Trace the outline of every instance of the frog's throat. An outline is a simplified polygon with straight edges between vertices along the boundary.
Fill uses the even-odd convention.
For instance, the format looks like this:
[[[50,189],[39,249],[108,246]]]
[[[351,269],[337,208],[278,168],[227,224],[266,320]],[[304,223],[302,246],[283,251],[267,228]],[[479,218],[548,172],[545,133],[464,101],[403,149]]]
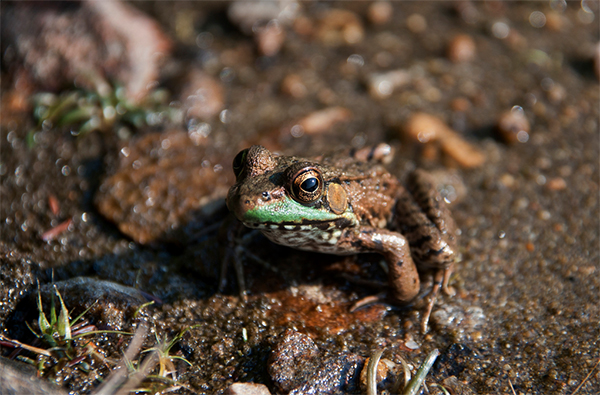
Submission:
[[[263,225],[315,225],[321,223],[323,224],[337,222],[341,222],[347,226],[351,226],[357,222],[353,212],[349,209],[341,214],[336,214],[323,207],[319,208],[305,206],[291,199],[258,206],[245,212],[240,220],[247,226],[257,228]]]

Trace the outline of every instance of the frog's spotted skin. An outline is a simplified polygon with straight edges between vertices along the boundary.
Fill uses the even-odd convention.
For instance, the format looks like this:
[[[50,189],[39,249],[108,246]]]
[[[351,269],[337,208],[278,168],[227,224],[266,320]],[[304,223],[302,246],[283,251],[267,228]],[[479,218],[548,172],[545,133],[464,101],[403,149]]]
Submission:
[[[420,291],[419,273],[433,272],[435,283],[428,308],[424,315],[424,329],[437,292],[442,282],[445,288],[455,257],[454,249],[455,227],[444,202],[436,192],[432,181],[425,172],[417,171],[409,178],[409,191],[404,187],[372,157],[382,152],[389,152],[389,146],[381,145],[371,151],[363,150],[348,155],[324,156],[311,159],[274,155],[263,147],[254,146],[239,153],[233,165],[237,180],[228,193],[227,206],[248,227],[258,229],[273,242],[299,249],[343,255],[365,252],[377,252],[383,255],[388,263],[392,302],[409,304]]]

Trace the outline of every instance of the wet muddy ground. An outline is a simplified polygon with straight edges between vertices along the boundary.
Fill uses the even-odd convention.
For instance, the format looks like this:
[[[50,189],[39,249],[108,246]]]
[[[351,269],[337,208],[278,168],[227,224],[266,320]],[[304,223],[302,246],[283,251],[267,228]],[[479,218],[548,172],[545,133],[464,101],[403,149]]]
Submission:
[[[263,383],[271,393],[323,391],[363,392],[358,375],[368,357],[381,348],[385,359],[399,364],[402,357],[415,369],[435,347],[442,353],[425,380],[430,393],[442,393],[439,384],[453,394],[600,394],[599,140],[600,12],[597,2],[549,2],[303,3],[295,4],[165,2],[119,5],[118,13],[84,3],[51,3],[39,9],[2,2],[2,67],[0,277],[0,348],[3,369],[24,378],[37,374],[73,393],[91,393],[116,368],[132,337],[104,332],[91,337],[96,355],[82,342],[73,346],[79,356],[45,356],[15,346],[14,340],[46,350],[51,346],[34,338],[28,325],[39,332],[37,284],[48,315],[55,284],[73,318],[85,311],[86,324],[101,330],[134,331],[147,322],[151,332],[137,351],[153,349],[158,339],[172,339],[185,330],[167,354],[188,360],[162,359],[174,373],[139,383],[138,388],[186,393],[221,393],[235,382]],[[432,313],[429,333],[419,333],[421,309],[374,305],[350,313],[353,302],[378,292],[386,277],[378,255],[342,257],[297,251],[273,244],[259,234],[245,233],[240,249],[249,296],[246,302],[239,297],[234,268],[228,268],[226,288],[219,292],[221,262],[228,248],[226,230],[235,221],[228,217],[223,198],[235,179],[230,164],[237,151],[255,143],[285,154],[311,156],[336,149],[365,147],[387,142],[396,150],[388,169],[400,178],[418,166],[433,172],[462,232],[459,243],[462,259],[450,281],[456,295],[440,297]],[[415,125],[415,114],[427,114],[424,133]],[[41,360],[37,373],[30,365]]]

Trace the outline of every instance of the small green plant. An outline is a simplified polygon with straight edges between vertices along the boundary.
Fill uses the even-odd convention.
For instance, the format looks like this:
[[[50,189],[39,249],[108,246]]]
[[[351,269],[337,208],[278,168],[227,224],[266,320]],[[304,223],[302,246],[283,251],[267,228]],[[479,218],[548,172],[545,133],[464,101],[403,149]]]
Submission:
[[[150,92],[140,103],[134,103],[126,97],[125,88],[121,86],[111,87],[108,83],[103,83],[94,91],[79,89],[64,92],[58,95],[46,92],[33,95],[34,108],[33,112],[37,122],[37,127],[28,134],[28,142],[31,147],[35,142],[35,134],[41,130],[46,130],[55,126],[62,127],[69,127],[73,135],[83,135],[92,131],[104,131],[115,130],[121,138],[127,138],[131,133],[131,129],[138,129],[144,126],[154,126],[168,122],[175,123],[182,123],[183,117],[181,109],[175,106],[170,105],[170,94],[164,89],[157,89]]]
[[[176,390],[183,387],[190,389],[178,381],[174,360],[180,360],[191,365],[185,358],[170,354],[172,348],[183,336],[187,331],[197,326],[193,326],[183,330],[170,341],[166,336],[162,339],[156,334],[156,345],[143,351],[139,354],[150,353],[142,360],[141,356],[134,361],[132,356],[138,353],[138,348],[130,350],[133,346],[129,346],[118,368],[113,371],[98,391],[99,395],[115,393],[126,393],[130,392],[159,394]],[[131,344],[137,343],[140,347],[142,340],[135,338],[145,337],[145,326],[143,325],[138,329]],[[158,372],[154,373],[158,368]]]
[[[70,314],[58,289],[54,288],[55,294],[59,299],[60,308],[57,309],[54,297],[51,298],[49,317],[43,311],[41,294],[38,287],[37,303],[38,311],[38,332],[26,323],[30,330],[38,339],[36,346],[26,344],[0,335],[2,344],[13,348],[26,350],[37,355],[35,359],[22,355],[17,355],[16,358],[29,363],[37,367],[40,376],[46,376],[52,373],[57,373],[65,367],[74,367],[86,373],[90,371],[90,358],[94,358],[110,368],[110,364],[96,348],[95,344],[82,338],[95,334],[117,333],[123,335],[131,335],[131,333],[118,331],[97,331],[95,326],[90,324],[84,317],[94,304],[74,319],[70,319]]]
[[[109,334],[134,335],[134,333],[103,330],[99,331],[83,317],[95,305],[93,304],[74,319],[70,319],[70,314],[58,289],[54,286],[54,292],[59,302],[57,307],[54,296],[50,301],[49,315],[44,312],[41,294],[38,285],[37,303],[38,311],[37,330],[26,324],[36,337],[39,344],[30,345],[6,337],[0,334],[0,345],[28,351],[36,355],[35,359],[19,354],[18,359],[36,366],[40,376],[57,376],[66,374],[62,370],[66,367],[75,368],[87,374],[92,371],[90,358],[97,360],[113,371],[107,379],[102,381],[110,382],[113,374],[120,370],[119,366],[124,366],[125,377],[121,380],[114,380],[103,393],[113,393],[117,388],[121,391],[152,393],[162,393],[186,386],[178,382],[177,371],[174,361],[180,360],[191,366],[191,363],[183,357],[171,354],[173,348],[183,337],[185,333],[197,326],[185,328],[170,340],[166,335],[162,337],[156,334],[156,344],[150,348],[141,351],[140,357],[134,358],[138,353],[146,336],[147,324],[141,323],[144,330],[138,331],[136,345],[130,345],[131,351],[127,351],[121,362],[105,358],[92,341],[82,340],[86,336],[96,334]],[[136,314],[144,307],[153,303],[147,303],[139,308]],[[141,354],[150,353],[142,360]]]
[[[407,363],[401,358],[401,362],[404,372],[404,384],[403,388],[396,388],[391,392],[396,393],[401,393],[404,395],[416,395],[420,388],[423,384],[427,375],[432,367],[435,361],[440,354],[439,350],[434,349],[426,358],[415,374],[415,375],[411,380],[411,373]],[[369,358],[369,362],[367,366],[367,395],[377,395],[377,383],[376,378],[379,361],[383,353],[383,350],[378,350]],[[444,393],[447,393],[446,389],[441,386],[437,385]]]
[[[172,347],[181,340],[186,332],[200,325],[196,325],[184,329],[169,341],[166,335],[162,338],[155,334],[156,340],[156,345],[151,348],[143,350],[142,353],[153,353],[154,357],[149,356],[148,358],[153,358],[157,359],[158,367],[158,371],[154,374],[149,374],[142,386],[138,391],[150,393],[161,393],[167,390],[174,390],[182,386],[178,383],[177,370],[173,362],[179,360],[184,362],[190,366],[192,365],[188,360],[180,356],[170,354]]]

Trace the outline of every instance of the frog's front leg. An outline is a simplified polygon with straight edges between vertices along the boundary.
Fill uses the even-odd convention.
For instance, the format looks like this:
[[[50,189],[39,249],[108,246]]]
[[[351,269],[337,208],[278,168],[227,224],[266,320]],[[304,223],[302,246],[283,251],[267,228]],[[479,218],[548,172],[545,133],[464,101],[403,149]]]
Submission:
[[[354,242],[364,252],[378,252],[384,256],[388,265],[388,279],[391,290],[390,298],[396,303],[402,305],[407,304],[413,300],[419,292],[420,288],[420,281],[418,272],[415,264],[412,259],[407,239],[399,233],[384,229],[365,226],[358,229],[358,233]]]

